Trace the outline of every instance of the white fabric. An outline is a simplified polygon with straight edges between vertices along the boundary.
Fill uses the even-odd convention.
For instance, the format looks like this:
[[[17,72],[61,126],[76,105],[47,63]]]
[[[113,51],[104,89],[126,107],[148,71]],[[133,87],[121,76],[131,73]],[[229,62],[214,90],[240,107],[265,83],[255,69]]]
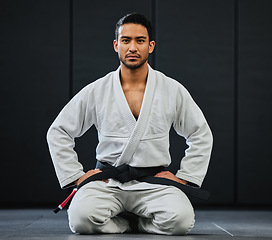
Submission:
[[[118,188],[110,188],[105,182],[99,181],[94,181],[83,186],[74,197],[68,210],[69,224],[71,230],[75,233],[83,234],[102,233],[122,233],[130,229],[128,221],[116,215],[124,211],[132,212],[140,217],[138,227],[140,231],[150,233],[172,235],[185,235],[191,230],[194,224],[194,211],[190,202],[185,194],[181,191],[174,187],[158,185],[154,189],[154,184],[149,184],[149,189],[147,184],[145,190],[131,191],[124,191]]]
[[[168,166],[171,162],[169,151],[169,131],[172,125],[178,134],[184,137],[189,146],[181,162],[180,169],[175,176],[201,186],[208,167],[212,146],[212,135],[209,127],[201,111],[188,92],[180,83],[149,67],[147,84],[139,118],[137,122],[129,107],[122,89],[119,77],[119,69],[88,85],[83,89],[65,106],[51,126],[47,135],[48,144],[54,165],[61,187],[64,187],[72,183],[84,174],[82,166],[74,149],[74,139],[81,136],[93,125],[97,128],[99,140],[96,158],[102,162],[107,162],[115,166],[127,163],[132,166],[137,167]],[[126,146],[130,137],[139,128],[145,127],[144,133],[137,149],[130,158],[121,158],[122,153]],[[118,186],[125,190],[131,190],[139,187],[146,188],[145,184],[134,181],[125,184],[112,180],[108,184],[112,186]],[[147,101],[151,101],[152,105],[150,113],[144,112]],[[148,118],[146,125],[142,127],[141,123],[143,118]]]
[[[129,138],[125,147],[117,161],[112,164],[115,166],[119,166],[123,164],[129,164],[132,159],[132,157],[138,147],[141,140],[146,129],[152,105],[153,98],[155,90],[155,80],[154,71],[149,71],[149,80],[147,81],[146,88],[140,113],[138,119]],[[123,91],[120,87],[119,81],[115,81],[114,85],[117,92],[119,92],[119,95],[122,95]],[[120,107],[120,109],[125,108],[127,108],[121,104],[125,104],[128,103],[125,101],[119,101]]]

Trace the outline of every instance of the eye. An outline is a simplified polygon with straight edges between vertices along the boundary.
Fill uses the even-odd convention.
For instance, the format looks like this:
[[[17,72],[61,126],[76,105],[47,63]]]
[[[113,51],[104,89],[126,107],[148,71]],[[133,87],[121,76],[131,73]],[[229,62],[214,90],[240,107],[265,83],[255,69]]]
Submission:
[[[139,39],[138,42],[139,43],[144,43],[144,40],[143,39]]]
[[[127,39],[122,39],[122,43],[128,43],[130,41]]]

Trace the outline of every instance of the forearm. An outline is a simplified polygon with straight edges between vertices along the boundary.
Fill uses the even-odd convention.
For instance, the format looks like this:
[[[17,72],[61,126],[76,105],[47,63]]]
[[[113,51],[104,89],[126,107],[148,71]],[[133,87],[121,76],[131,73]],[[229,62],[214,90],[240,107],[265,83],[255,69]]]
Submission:
[[[78,93],[73,98],[61,111],[50,127],[47,134],[47,138],[49,149],[52,159],[61,187],[65,187],[67,185],[72,183],[84,175],[82,164],[78,160],[78,156],[74,149],[75,145],[75,138],[82,136],[92,125],[96,123],[95,105],[92,85],[86,88],[85,88]]]
[[[177,172],[177,176],[201,187],[201,185],[207,172],[208,167],[212,150],[213,140],[212,134],[207,124],[204,124],[198,131],[190,135],[190,136],[186,141],[189,147],[185,152],[185,155],[181,161],[180,168],[181,169]]]
[[[78,160],[77,154],[74,150],[74,139],[72,138],[60,128],[53,124],[48,131],[47,135],[47,139],[49,150],[55,170],[60,184],[62,188],[72,183],[77,179],[84,175],[83,168],[82,164]]]
[[[181,88],[180,93],[176,98],[177,110],[176,114],[176,118],[173,125],[177,133],[182,136],[186,139],[186,143],[188,147],[185,152],[185,156],[181,159],[180,169],[176,175],[179,178],[196,185],[201,186],[207,171],[211,154],[212,147],[213,141],[213,137],[211,131],[205,118],[201,110],[193,100],[190,95],[187,91]]]

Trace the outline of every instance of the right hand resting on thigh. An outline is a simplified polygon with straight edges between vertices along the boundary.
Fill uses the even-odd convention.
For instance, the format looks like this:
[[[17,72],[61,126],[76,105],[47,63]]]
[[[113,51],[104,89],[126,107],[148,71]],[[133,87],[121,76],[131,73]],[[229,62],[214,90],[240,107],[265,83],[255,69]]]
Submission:
[[[94,170],[90,170],[87,172],[81,177],[77,180],[76,179],[75,183],[77,186],[86,179],[91,176],[100,172],[103,172],[99,169],[92,169]],[[103,180],[104,182],[108,182],[107,180]]]

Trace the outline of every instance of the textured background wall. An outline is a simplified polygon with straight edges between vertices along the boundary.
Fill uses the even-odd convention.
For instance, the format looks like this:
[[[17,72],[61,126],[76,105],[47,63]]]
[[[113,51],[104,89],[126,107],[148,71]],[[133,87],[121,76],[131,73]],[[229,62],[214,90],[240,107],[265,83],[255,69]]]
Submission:
[[[70,0],[49,0],[45,1],[29,0],[3,0],[0,4],[0,27],[1,31],[0,46],[0,77],[1,81],[0,94],[0,141],[1,159],[0,178],[2,185],[0,207],[37,205],[44,206],[59,203],[70,190],[60,190],[49,155],[45,136],[48,128],[58,113],[71,97],[87,84],[117,68],[119,64],[117,56],[112,47],[115,23],[122,16],[130,12],[142,12],[152,21],[155,33],[156,49],[149,60],[152,67],[180,81],[190,92],[203,111],[212,129],[214,136],[214,148],[209,171],[203,186],[212,192],[212,198],[207,202],[193,201],[197,204],[222,205],[272,205],[272,198],[269,187],[272,183],[270,175],[272,168],[271,157],[272,113],[271,109],[272,69],[271,63],[272,49],[271,11],[272,2],[268,0],[176,0],[160,1],[156,0],[116,1],[114,5],[108,1]],[[76,149],[86,169],[93,167],[95,163],[95,150],[97,139],[95,129],[91,128],[82,138],[78,139]],[[174,162],[169,169],[176,170],[184,153],[184,140],[179,138],[171,131],[171,153]]]

